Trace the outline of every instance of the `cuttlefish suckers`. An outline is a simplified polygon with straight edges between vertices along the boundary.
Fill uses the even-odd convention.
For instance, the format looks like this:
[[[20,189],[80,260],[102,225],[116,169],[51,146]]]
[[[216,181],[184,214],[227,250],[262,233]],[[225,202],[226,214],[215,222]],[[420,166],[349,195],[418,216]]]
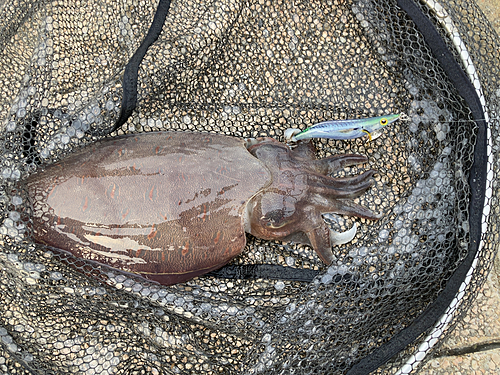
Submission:
[[[383,128],[397,120],[401,117],[401,114],[392,114],[388,115],[361,119],[335,120],[327,121],[316,124],[300,132],[293,136],[293,140],[301,140],[315,138],[321,138],[345,140],[358,138],[367,135],[371,141],[374,134],[379,134]]]

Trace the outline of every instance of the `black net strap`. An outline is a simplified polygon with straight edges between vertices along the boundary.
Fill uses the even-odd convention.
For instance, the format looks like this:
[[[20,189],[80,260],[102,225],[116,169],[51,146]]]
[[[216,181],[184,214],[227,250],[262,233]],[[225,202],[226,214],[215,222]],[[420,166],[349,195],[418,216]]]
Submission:
[[[423,333],[436,324],[452,302],[472,265],[478,251],[481,238],[482,217],[485,199],[487,168],[487,142],[486,123],[484,119],[484,112],[478,95],[473,85],[461,66],[456,60],[436,28],[417,5],[411,0],[398,0],[398,4],[411,18],[429,46],[434,56],[438,60],[449,79],[466,102],[478,127],[477,136],[474,152],[474,160],[470,171],[469,182],[471,193],[469,211],[470,239],[468,254],[448,281],[444,289],[437,298],[412,324],[395,335],[390,341],[376,349],[370,354],[354,365],[347,374],[352,375],[368,374],[384,364],[414,341]]]
[[[211,272],[206,275],[215,277],[231,279],[259,279],[284,280],[306,282],[311,282],[319,273],[319,271],[310,269],[303,269],[270,264],[259,264],[255,265],[229,265],[217,270]]]
[[[130,116],[135,108],[137,103],[137,88],[139,67],[150,46],[157,40],[161,32],[170,8],[171,0],[159,0],[159,3],[151,25],[146,36],[127,64],[125,70],[123,80],[123,95],[121,105],[120,115],[115,124],[110,130],[109,133],[113,132],[124,124]]]

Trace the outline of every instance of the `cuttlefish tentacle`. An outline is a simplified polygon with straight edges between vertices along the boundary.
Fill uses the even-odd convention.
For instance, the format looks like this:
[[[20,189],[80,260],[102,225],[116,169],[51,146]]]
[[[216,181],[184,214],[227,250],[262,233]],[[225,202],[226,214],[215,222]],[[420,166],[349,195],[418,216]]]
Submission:
[[[332,213],[341,215],[354,216],[371,220],[379,220],[381,217],[381,215],[350,200],[346,199],[338,199],[326,197],[328,204],[322,207],[322,213]]]
[[[325,264],[330,265],[333,260],[333,253],[331,247],[331,231],[329,227],[325,224],[318,227],[314,228],[309,231],[305,232],[309,239],[310,244],[315,250],[320,258]]]
[[[335,180],[336,186],[348,188],[367,181],[368,180],[378,171],[371,169],[370,169],[358,175],[352,176],[343,177],[335,178]]]
[[[325,198],[334,199],[351,199],[356,198],[360,196],[365,192],[372,186],[372,182],[367,182],[354,187],[349,188],[351,189],[338,189],[329,187],[319,186],[309,186],[311,193],[317,194]]]
[[[356,188],[358,185],[368,183],[373,184],[371,178],[377,171],[370,169],[358,175],[342,177],[338,178],[334,178],[317,174],[310,174],[308,177],[308,182],[313,186],[317,185],[318,186],[329,187],[333,189],[347,189]]]
[[[346,167],[353,166],[366,163],[369,160],[366,156],[354,154],[346,154],[342,155],[332,155],[328,157],[321,159],[317,160],[313,160],[310,162],[311,168],[317,172],[322,174],[327,175],[334,173]]]
[[[310,245],[314,248],[318,255],[325,264],[330,265],[334,259],[331,247],[335,245],[341,245],[349,242],[353,240],[357,232],[357,227],[355,222],[354,225],[348,230],[344,232],[337,232],[328,227],[326,224],[321,225],[306,232]]]
[[[318,173],[325,175],[329,175],[343,169],[343,168],[366,163],[369,159],[365,156],[356,154],[332,155],[318,160],[316,157],[315,148],[311,141],[301,141],[292,152],[292,156],[294,160],[307,161],[307,166]]]
[[[369,170],[362,175],[339,181],[325,176],[309,175],[308,183],[310,191],[325,197],[335,198],[340,199],[355,198],[361,195],[373,185],[373,181],[369,178],[375,173]]]

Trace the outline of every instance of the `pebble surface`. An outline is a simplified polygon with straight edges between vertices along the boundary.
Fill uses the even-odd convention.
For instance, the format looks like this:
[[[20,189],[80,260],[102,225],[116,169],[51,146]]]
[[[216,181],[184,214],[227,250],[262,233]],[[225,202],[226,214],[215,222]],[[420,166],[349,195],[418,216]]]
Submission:
[[[449,334],[439,349],[433,354],[433,358],[422,367],[418,374],[446,375],[457,374],[500,374],[500,260],[497,255],[494,267],[476,300],[468,312]]]

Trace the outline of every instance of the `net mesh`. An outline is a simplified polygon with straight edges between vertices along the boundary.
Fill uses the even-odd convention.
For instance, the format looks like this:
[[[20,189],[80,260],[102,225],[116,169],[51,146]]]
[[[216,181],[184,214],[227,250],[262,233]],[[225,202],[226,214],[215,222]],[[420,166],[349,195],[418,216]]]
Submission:
[[[3,373],[172,374],[256,373],[285,374],[346,373],[354,364],[413,322],[437,297],[469,250],[469,171],[473,162],[477,128],[469,109],[409,17],[392,1],[195,1],[173,2],[160,36],[147,53],[139,69],[138,106],[126,123],[111,135],[165,130],[214,132],[243,138],[270,136],[282,141],[285,128],[303,128],[324,120],[406,113],[409,119],[392,123],[377,140],[315,140],[319,158],[332,154],[357,153],[369,156],[369,168],[378,170],[373,187],[356,201],[383,214],[378,222],[328,215],[326,221],[344,231],[356,221],[359,229],[354,241],[334,248],[335,261],[326,267],[309,246],[261,240],[248,235],[245,250],[231,264],[270,264],[319,271],[313,282],[266,279],[231,279],[206,275],[183,284],[166,287],[85,262],[32,243],[31,210],[23,179],[84,145],[103,139],[119,116],[124,68],[150,28],[157,4],[144,1],[8,1],[0,2],[0,204],[2,248],[0,254],[0,369]],[[473,2],[450,1],[445,4],[429,1],[420,4],[462,66],[477,71],[490,118],[488,182],[493,186],[485,201],[490,215],[483,220],[482,246],[472,279],[453,318],[464,312],[486,276],[499,245],[497,188],[500,93],[497,37]],[[378,372],[395,373],[425,339],[423,335]],[[438,15],[445,11],[463,43],[459,48]],[[364,167],[351,167],[348,174],[362,172]],[[464,63],[463,54],[470,53],[469,65]],[[409,370],[419,370],[415,360]]]

